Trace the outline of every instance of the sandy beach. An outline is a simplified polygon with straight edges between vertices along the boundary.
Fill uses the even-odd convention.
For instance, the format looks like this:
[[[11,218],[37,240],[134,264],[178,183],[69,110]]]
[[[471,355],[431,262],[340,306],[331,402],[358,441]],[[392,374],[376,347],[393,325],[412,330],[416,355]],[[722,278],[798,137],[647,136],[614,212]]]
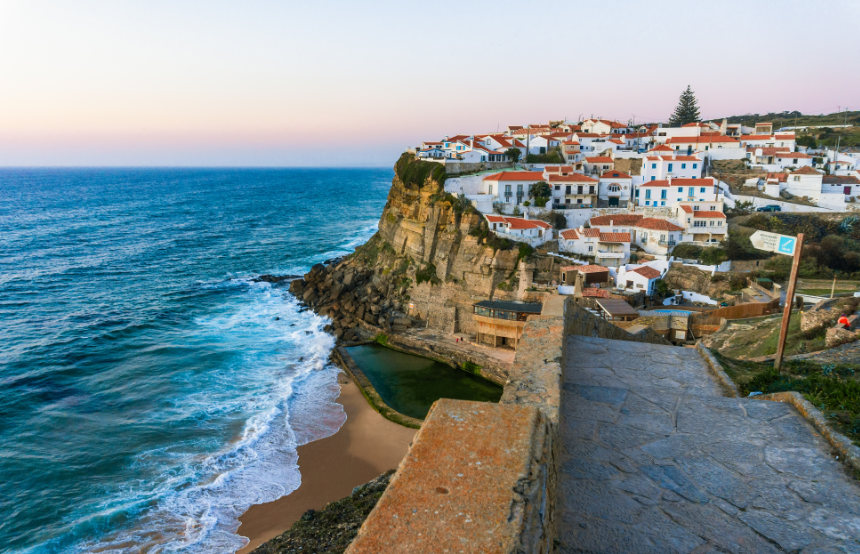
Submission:
[[[403,427],[385,419],[370,407],[357,386],[343,373],[340,377],[341,394],[338,400],[344,407],[348,418],[342,428],[332,436],[301,446],[298,450],[301,485],[296,491],[275,501],[253,506],[242,515],[238,533],[249,538],[250,542],[240,553],[249,552],[261,544],[285,531],[308,509],[320,509],[330,502],[348,496],[354,487],[370,480],[389,469],[395,469],[407,451],[416,430]]]

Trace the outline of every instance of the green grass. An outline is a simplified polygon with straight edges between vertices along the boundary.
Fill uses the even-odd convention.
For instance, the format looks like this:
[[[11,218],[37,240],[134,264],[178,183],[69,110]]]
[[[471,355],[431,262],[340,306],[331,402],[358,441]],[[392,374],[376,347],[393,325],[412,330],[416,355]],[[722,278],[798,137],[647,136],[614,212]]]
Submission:
[[[724,331],[714,336],[715,341],[714,347],[727,356],[735,358],[746,359],[772,355],[776,353],[782,314],[778,314],[732,321]],[[826,329],[822,328],[807,332],[800,331],[800,313],[793,312],[789,326],[789,330],[786,342],[785,354],[790,355],[817,351],[825,348],[825,337]]]
[[[830,288],[806,288],[802,289],[798,289],[797,293],[810,295],[817,296],[829,297],[831,292]],[[834,294],[836,296],[851,296],[853,293],[850,291],[841,290],[837,289]]]
[[[734,359],[717,352],[713,352],[727,373],[737,385],[742,395],[746,396],[751,392],[772,393],[786,391],[795,391],[800,393],[826,416],[830,422],[856,444],[860,445],[860,364],[821,364],[805,360],[786,361],[783,365],[783,372],[777,372],[773,367],[772,362],[756,362]]]

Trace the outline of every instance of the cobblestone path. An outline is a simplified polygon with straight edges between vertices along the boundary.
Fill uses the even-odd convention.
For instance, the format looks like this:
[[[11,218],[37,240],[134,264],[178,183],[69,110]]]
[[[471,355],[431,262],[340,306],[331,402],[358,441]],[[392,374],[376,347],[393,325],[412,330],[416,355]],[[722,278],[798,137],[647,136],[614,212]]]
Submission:
[[[564,375],[561,418],[562,447],[559,492],[561,551],[574,552],[860,552],[860,486],[834,458],[828,445],[790,405],[760,400],[725,398],[696,350],[577,336],[568,337],[568,363]]]

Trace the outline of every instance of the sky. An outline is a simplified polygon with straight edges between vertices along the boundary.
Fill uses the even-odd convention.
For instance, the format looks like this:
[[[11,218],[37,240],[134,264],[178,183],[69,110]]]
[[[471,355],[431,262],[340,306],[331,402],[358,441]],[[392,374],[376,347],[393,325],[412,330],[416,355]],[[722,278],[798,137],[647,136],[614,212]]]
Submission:
[[[492,132],[505,126],[593,116],[638,122],[666,120],[687,83],[694,89],[704,118],[787,110],[818,114],[860,108],[860,2],[679,2],[657,1],[546,2],[468,1],[463,2],[222,0],[0,0],[0,166],[390,166],[404,148],[447,135]]]

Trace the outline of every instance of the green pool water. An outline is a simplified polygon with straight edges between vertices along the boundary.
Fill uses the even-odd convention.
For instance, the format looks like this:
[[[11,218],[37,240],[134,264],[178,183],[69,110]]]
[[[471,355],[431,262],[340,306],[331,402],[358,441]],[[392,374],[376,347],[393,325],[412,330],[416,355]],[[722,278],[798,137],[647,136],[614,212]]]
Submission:
[[[502,394],[502,387],[486,380],[439,362],[425,358],[392,350],[376,344],[370,344],[346,348],[349,354],[371,382],[384,402],[399,412],[412,417],[423,419],[434,401],[443,398],[497,402]]]

